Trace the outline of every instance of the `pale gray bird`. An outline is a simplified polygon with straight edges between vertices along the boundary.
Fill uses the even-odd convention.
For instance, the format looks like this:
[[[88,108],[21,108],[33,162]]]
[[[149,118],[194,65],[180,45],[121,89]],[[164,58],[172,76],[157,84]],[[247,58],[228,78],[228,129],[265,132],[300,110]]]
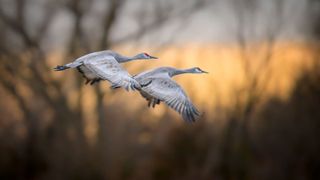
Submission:
[[[191,101],[180,85],[175,82],[175,81],[170,78],[174,76],[185,73],[208,73],[204,71],[197,67],[182,70],[169,67],[161,67],[155,69],[143,72],[133,77],[136,80],[141,84],[146,85],[139,89],[140,93],[148,102],[148,106],[154,107],[162,101],[179,113],[182,114],[183,119],[188,122],[194,122],[200,114]]]
[[[70,63],[60,66],[55,67],[54,70],[59,71],[65,70],[71,68],[76,68],[83,76],[86,80],[86,84],[90,83],[91,85],[102,80],[106,80],[110,82],[113,86],[122,87],[128,90],[133,90],[137,88],[140,88],[140,84],[135,80],[132,77],[127,71],[123,69],[119,63],[122,63],[134,60],[143,59],[158,59],[146,53],[141,53],[136,55],[132,57],[127,57],[110,50],[106,50],[104,51],[94,52],[80,57],[74,61]]]

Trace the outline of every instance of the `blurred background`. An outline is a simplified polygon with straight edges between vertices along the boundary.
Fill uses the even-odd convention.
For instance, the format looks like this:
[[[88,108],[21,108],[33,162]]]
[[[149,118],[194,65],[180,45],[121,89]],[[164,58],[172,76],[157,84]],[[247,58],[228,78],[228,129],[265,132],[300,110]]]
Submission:
[[[320,0],[134,0],[0,0],[0,179],[230,179],[320,179],[320,30]],[[159,66],[173,66],[179,68],[199,67],[211,73],[202,75],[183,75],[174,78],[185,90],[196,106],[203,114],[196,123],[188,124],[175,112],[163,104],[153,109],[147,108],[147,102],[137,93],[128,93],[123,90],[110,90],[107,82],[86,86],[82,77],[75,69],[56,73],[51,69],[59,64],[67,63],[86,53],[108,49],[130,56],[144,51],[160,58],[156,61],[137,61],[123,64],[132,75]]]

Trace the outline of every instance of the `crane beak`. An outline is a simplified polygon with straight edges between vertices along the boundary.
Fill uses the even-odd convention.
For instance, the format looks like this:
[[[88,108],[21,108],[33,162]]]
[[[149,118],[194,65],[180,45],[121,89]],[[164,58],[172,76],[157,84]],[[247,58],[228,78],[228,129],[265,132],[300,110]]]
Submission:
[[[208,74],[210,72],[204,71],[202,69],[202,73],[207,73]]]
[[[153,59],[159,59],[157,57],[151,56],[148,58]]]

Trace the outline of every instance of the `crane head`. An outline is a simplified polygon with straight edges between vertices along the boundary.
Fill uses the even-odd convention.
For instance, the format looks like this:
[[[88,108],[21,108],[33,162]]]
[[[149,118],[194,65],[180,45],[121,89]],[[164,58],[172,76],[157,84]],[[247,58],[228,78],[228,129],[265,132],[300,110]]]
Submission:
[[[152,56],[147,53],[142,53],[138,55],[139,57],[139,59],[159,59],[156,57]]]
[[[194,73],[208,73],[208,72],[203,70],[198,67],[195,67],[194,69]]]

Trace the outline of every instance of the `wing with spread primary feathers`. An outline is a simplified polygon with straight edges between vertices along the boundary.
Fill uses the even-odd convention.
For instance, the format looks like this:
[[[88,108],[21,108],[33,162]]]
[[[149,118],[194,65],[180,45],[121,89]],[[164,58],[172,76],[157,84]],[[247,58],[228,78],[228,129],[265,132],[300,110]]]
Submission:
[[[151,82],[150,84],[144,87],[142,87],[140,92],[142,96],[146,98],[149,102],[149,104],[152,103],[152,105],[159,104],[161,100],[162,101],[164,102],[170,107],[181,114],[184,120],[188,122],[194,122],[196,119],[200,114],[199,112],[192,103],[191,101],[183,90],[177,83],[169,78],[150,77],[139,81],[140,85],[141,84],[145,82]]]
[[[139,89],[140,87],[139,83],[134,79],[132,77],[127,71],[122,68],[120,64],[116,61],[114,57],[110,56],[104,56],[103,58],[99,58],[92,60],[84,61],[83,64],[85,66],[91,71],[95,73],[98,77],[102,79],[107,80],[112,83],[112,85],[116,86],[120,86],[126,89],[127,91],[132,90]]]

